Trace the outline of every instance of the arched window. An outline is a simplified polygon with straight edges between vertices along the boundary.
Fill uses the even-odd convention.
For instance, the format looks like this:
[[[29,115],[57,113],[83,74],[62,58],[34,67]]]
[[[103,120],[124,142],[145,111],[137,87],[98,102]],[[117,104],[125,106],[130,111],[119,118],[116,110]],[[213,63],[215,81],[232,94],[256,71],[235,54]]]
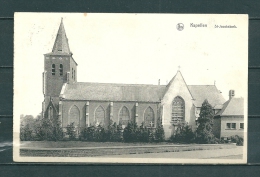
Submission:
[[[77,128],[79,126],[80,114],[80,112],[77,106],[74,105],[70,110],[69,113],[69,124],[73,123],[74,121],[74,124]]]
[[[99,106],[95,111],[95,123],[98,124],[104,125],[105,117],[105,111],[103,107],[101,106]]]
[[[75,69],[74,72],[74,81],[76,79],[75,74]]]
[[[124,106],[120,111],[119,118],[119,123],[120,123],[125,126],[127,125],[130,120],[130,114],[128,109],[126,109],[128,108]]]
[[[63,66],[64,65],[60,64],[59,73],[60,71],[60,76],[64,75],[63,74]]]
[[[73,67],[72,69],[72,80],[73,78]]]
[[[183,99],[180,97],[178,96],[174,98],[172,105],[172,121],[173,123],[177,123],[181,122],[185,120],[185,103]]]
[[[153,109],[150,107],[149,107],[145,110],[144,117],[144,126],[149,127],[155,127],[155,118]]]
[[[55,64],[52,64],[52,75],[55,75]]]
[[[48,118],[50,119],[53,119],[53,109],[51,105],[49,108]]]

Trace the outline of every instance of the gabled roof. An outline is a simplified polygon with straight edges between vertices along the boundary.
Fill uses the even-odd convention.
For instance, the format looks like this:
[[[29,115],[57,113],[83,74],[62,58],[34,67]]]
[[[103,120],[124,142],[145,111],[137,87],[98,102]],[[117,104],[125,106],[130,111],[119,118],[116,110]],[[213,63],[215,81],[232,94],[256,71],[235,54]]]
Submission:
[[[190,91],[183,76],[182,75],[182,74],[179,69],[176,74],[167,85],[166,88],[165,93],[168,92],[168,91],[170,87],[173,83],[175,80],[175,79],[179,79],[182,80],[185,86],[185,88],[186,86],[192,98],[194,99],[193,96]]]
[[[221,93],[217,88],[215,85],[188,85],[188,87],[194,99],[194,105],[197,107],[201,107],[205,99],[207,99],[209,103],[210,103],[212,107],[216,107],[215,106],[224,104],[226,100],[224,98]]]
[[[177,77],[182,80],[189,91],[196,107],[200,107],[205,99],[214,107],[216,106],[218,109],[224,104],[225,100],[220,92],[215,85],[187,85],[180,71],[178,71],[171,81],[166,85],[156,85],[134,84],[125,84],[103,83],[82,83],[78,82],[69,84],[64,84],[61,92],[60,97],[66,100],[85,100],[108,101],[125,101],[148,102],[160,102],[169,89],[170,86]]]
[[[244,99],[242,98],[233,98],[235,97],[232,98],[224,103],[223,108],[222,110],[218,112],[216,116],[243,116],[244,114]]]
[[[47,53],[50,54],[65,55],[72,54],[69,47],[68,41],[65,30],[63,23],[63,19],[61,19],[61,22],[56,37],[53,48],[51,53]]]
[[[165,91],[166,85],[156,85],[134,84],[121,84],[99,83],[84,83],[76,82],[78,83],[66,84],[64,87],[64,92],[59,96],[66,100],[85,100],[108,101],[126,101],[147,102],[160,102],[161,99]]]

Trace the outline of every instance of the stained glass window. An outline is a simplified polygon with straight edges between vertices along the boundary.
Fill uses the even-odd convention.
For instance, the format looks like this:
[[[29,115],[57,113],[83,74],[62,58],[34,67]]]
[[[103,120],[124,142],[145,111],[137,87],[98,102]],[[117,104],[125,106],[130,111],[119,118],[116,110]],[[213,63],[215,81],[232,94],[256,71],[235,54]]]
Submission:
[[[96,109],[95,114],[95,120],[97,124],[104,124],[105,118],[105,111],[102,106],[100,106]]]
[[[126,109],[128,108],[124,106],[121,110],[119,116],[119,121],[121,124],[126,126],[130,120],[130,114],[128,109]]]
[[[185,120],[185,103],[183,99],[180,97],[178,96],[174,98],[172,105],[172,121],[173,123],[177,123],[181,122]]]
[[[145,110],[144,119],[144,125],[147,127],[155,127],[155,123],[154,112],[152,108],[150,107],[149,107]]]
[[[70,110],[69,117],[69,121],[70,119],[69,123],[73,123],[74,121],[74,124],[76,127],[79,126],[79,122],[80,114],[78,107],[77,107],[74,105]]]

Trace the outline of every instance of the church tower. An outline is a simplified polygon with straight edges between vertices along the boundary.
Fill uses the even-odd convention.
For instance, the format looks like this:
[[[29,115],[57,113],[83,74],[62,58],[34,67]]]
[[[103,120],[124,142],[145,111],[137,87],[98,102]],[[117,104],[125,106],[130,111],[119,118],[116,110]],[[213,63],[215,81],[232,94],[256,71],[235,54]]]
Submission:
[[[71,55],[73,55],[69,48],[68,39],[66,35],[65,30],[63,23],[63,18],[61,21],[56,37],[53,48],[51,53],[44,54],[44,61],[43,84],[43,89],[44,99],[42,107],[42,116],[52,118],[58,116],[59,108],[59,97],[63,84],[68,83],[72,83],[77,82],[77,64]]]

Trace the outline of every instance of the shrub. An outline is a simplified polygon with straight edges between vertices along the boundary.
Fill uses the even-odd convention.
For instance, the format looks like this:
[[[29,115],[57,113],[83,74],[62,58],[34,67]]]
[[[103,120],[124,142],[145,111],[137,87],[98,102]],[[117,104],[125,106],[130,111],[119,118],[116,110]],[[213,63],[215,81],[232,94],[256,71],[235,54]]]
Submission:
[[[149,142],[149,136],[150,132],[148,128],[144,126],[144,124],[143,122],[139,128],[137,128],[136,133],[135,141],[145,142]]]
[[[216,138],[215,137],[212,131],[213,121],[214,112],[212,107],[208,102],[206,99],[202,104],[202,105],[199,117],[197,122],[198,122],[199,125],[196,131],[196,139],[197,143],[201,143],[212,144],[218,143],[218,139]]]
[[[82,140],[91,141],[101,142],[106,140],[107,137],[109,137],[109,133],[105,131],[105,130],[100,124],[95,126],[93,125],[91,125],[91,126],[84,129],[81,133],[81,138]]]
[[[187,124],[181,125],[181,123],[177,129],[175,134],[171,136],[170,140],[173,142],[182,143],[190,143],[194,142],[195,138],[195,135],[192,130],[190,126]]]
[[[138,141],[137,137],[138,137],[137,133],[138,129],[137,124],[136,122],[128,122],[128,124],[124,129],[123,134],[123,138],[125,142],[134,142]]]
[[[160,119],[158,119],[157,124],[157,128],[155,130],[155,134],[154,132],[155,136],[154,134],[155,138],[154,137],[155,141],[160,142],[161,142],[165,140],[165,135],[164,131],[163,126]]]
[[[67,132],[68,136],[69,134],[69,139],[71,140],[75,140],[76,138],[76,128],[74,124],[74,122],[72,123],[68,125],[67,126],[66,128]]]
[[[118,141],[122,141],[122,130],[123,130],[121,125],[117,125],[115,121],[114,123],[111,119],[108,127],[108,128],[105,133],[105,140],[108,141],[116,142]]]
[[[21,141],[29,141],[33,140],[32,132],[34,131],[30,128],[29,124],[28,123],[27,125],[26,125],[23,127],[21,127],[20,136]]]
[[[231,141],[232,143],[236,143],[237,146],[243,146],[243,138],[237,135],[233,136],[231,136]]]

